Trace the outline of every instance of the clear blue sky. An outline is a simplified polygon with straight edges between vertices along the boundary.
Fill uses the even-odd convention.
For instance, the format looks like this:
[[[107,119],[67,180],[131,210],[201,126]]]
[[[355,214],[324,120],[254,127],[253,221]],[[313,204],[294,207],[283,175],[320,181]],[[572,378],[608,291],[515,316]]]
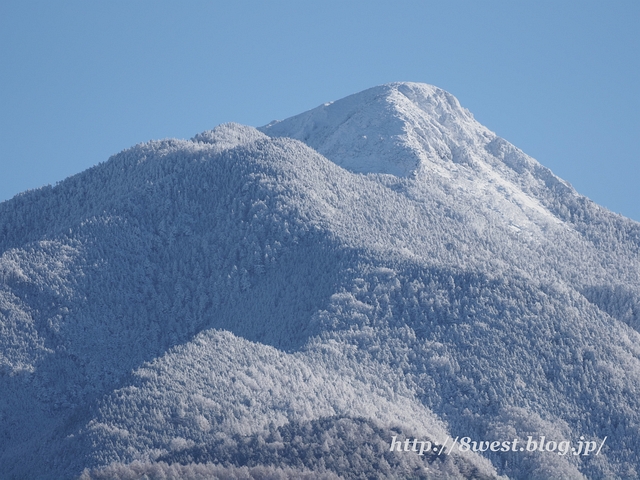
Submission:
[[[322,0],[260,1],[64,0],[59,1],[3,0],[0,6],[0,200],[6,200],[21,191],[56,182],[81,171],[138,142],[167,137],[187,138],[229,120],[256,126],[287,117],[369,87],[394,80],[431,83],[451,92],[485,125],[543,163],[585,195],[616,212],[640,221],[640,1],[487,0],[395,1]]]

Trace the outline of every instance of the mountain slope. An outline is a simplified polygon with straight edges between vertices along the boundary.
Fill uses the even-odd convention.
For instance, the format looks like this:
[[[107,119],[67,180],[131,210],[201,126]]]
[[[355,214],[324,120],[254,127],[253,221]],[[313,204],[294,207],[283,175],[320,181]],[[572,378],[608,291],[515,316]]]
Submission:
[[[640,238],[639,224],[612,213],[581,196],[568,184],[536,161],[483,126],[449,93],[429,85],[403,82],[378,86],[279,122],[273,122],[260,130],[271,136],[297,138],[349,171],[365,173],[392,173],[396,176],[414,178],[416,182],[398,182],[414,198],[432,200],[435,196],[442,205],[450,205],[454,213],[479,235],[489,238],[492,229],[509,229],[532,250],[545,249],[534,259],[526,258],[527,269],[546,257],[557,258],[555,246],[559,240],[568,247],[559,256],[564,257],[578,242],[590,251],[567,262],[573,268],[594,268],[594,262],[585,262],[583,258],[596,256],[608,271],[589,272],[580,290],[596,302],[594,291],[611,290],[610,283],[592,284],[597,278],[610,276],[614,264],[617,271],[616,279],[606,278],[613,284],[637,284],[640,279],[637,267]],[[638,315],[625,320],[638,329]],[[511,257],[508,263],[517,265],[519,257]],[[566,269],[568,265],[556,265],[556,269]]]
[[[639,315],[639,225],[593,204],[538,163],[481,126],[449,94],[428,85],[400,83],[378,87],[260,129],[227,124],[188,140],[167,140],[138,145],[54,187],[28,192],[0,205],[0,390],[9,393],[0,397],[0,460],[7,478],[70,478],[138,468],[169,468],[176,464],[229,471],[245,466],[291,472],[356,477],[376,458],[384,475],[486,478],[501,474],[516,478],[628,478],[638,467],[640,356]],[[601,456],[558,455],[554,452],[460,452],[442,457],[383,451],[395,435],[442,441],[447,436],[502,441],[543,435],[555,441],[607,440]]]

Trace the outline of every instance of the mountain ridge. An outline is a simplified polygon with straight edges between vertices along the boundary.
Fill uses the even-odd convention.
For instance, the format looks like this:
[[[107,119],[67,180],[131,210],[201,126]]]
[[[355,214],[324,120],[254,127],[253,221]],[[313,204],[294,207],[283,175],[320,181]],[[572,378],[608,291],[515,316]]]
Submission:
[[[291,430],[308,441],[309,452],[316,451],[321,433],[363,441],[353,448],[364,458],[378,458],[366,448],[367,434],[382,442],[379,431],[434,440],[449,436],[508,439],[539,435],[570,440],[608,438],[605,455],[597,458],[526,452],[520,455],[457,453],[449,458],[381,457],[387,472],[406,477],[417,468],[456,478],[623,477],[640,465],[632,446],[638,435],[640,374],[639,225],[597,206],[514,147],[482,127],[479,132],[461,129],[461,137],[425,134],[436,124],[455,128],[456,118],[440,115],[435,119],[405,107],[404,118],[417,117],[423,134],[414,146],[403,140],[393,108],[369,119],[374,131],[389,121],[384,153],[396,158],[413,149],[398,165],[420,165],[413,175],[349,171],[336,155],[363,161],[377,149],[365,150],[355,137],[372,133],[339,101],[259,130],[231,123],[183,140],[151,141],[114,155],[108,161],[49,188],[25,193],[0,204],[0,387],[11,395],[0,397],[0,463],[8,466],[5,477],[69,478],[109,471],[132,472],[136,461],[153,468],[210,464],[229,471],[246,465],[248,441],[282,450],[278,438]],[[352,452],[326,450],[328,470],[306,459],[303,440],[286,455],[256,454],[253,466],[279,469],[300,468],[357,479],[360,464]],[[364,96],[380,103],[390,91],[404,102],[410,92],[443,92],[432,87],[400,83],[377,88]],[[448,94],[438,93],[445,112],[462,112],[464,122],[475,122]],[[327,115],[319,135],[312,135],[317,113]],[[354,123],[332,122],[331,107]],[[365,114],[371,103],[358,108],[357,93],[347,104]]]

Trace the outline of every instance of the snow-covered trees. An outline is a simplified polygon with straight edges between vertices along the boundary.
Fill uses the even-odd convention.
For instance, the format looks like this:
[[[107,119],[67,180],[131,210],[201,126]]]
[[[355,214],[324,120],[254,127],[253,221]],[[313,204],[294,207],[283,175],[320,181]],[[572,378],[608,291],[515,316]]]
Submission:
[[[252,475],[352,474],[376,464],[379,471],[399,474],[419,467],[466,477],[494,474],[568,476],[624,476],[638,467],[640,356],[638,328],[640,227],[593,204],[527,156],[481,127],[446,94],[397,84],[392,96],[372,97],[356,114],[374,109],[381,116],[367,119],[338,111],[346,123],[331,123],[331,114],[316,132],[314,114],[293,125],[304,140],[331,155],[356,155],[361,162],[383,147],[382,161],[407,154],[397,166],[420,167],[407,177],[347,171],[297,140],[269,137],[250,127],[227,124],[188,140],[166,140],[139,145],[55,186],[23,194],[0,205],[0,460],[9,478],[78,476],[137,475],[141,472],[211,471]],[[607,440],[607,448],[599,458],[489,453],[437,460],[383,455],[380,447],[392,431],[399,435],[527,438],[531,434]]]

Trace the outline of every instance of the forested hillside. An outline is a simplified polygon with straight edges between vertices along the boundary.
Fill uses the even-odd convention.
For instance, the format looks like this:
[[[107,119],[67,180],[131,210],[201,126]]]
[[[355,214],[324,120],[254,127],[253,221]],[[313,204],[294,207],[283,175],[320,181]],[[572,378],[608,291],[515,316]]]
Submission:
[[[374,88],[260,129],[227,123],[188,140],[163,140],[138,145],[54,186],[23,193],[0,206],[0,478],[141,478],[145,475],[238,478],[492,478],[629,478],[638,474],[640,425],[640,225],[597,206],[531,158],[477,123],[452,95],[427,85],[399,83]],[[554,441],[607,441],[599,456],[530,451],[455,451],[450,455],[389,452],[392,436],[437,441],[458,437],[502,441],[542,436]]]

